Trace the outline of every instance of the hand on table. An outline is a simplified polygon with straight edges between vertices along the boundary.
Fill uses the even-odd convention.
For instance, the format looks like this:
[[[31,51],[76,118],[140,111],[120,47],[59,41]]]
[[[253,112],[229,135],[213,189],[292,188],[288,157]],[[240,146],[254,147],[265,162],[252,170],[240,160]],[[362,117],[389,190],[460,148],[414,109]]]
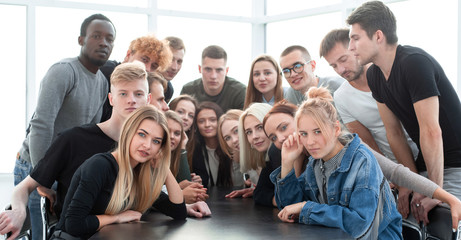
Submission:
[[[243,188],[245,189],[235,190],[225,196],[227,198],[235,198],[237,197],[248,198],[253,196],[254,188]]]
[[[117,213],[117,218],[116,223],[123,223],[135,221],[139,221],[142,215],[140,212],[131,210],[127,210],[118,214]]]
[[[199,218],[206,217],[211,215],[211,211],[206,203],[202,201],[198,201],[198,202],[191,204],[186,204],[187,212],[188,216]]]
[[[196,173],[191,173],[191,181],[194,182],[202,184],[202,180],[200,176],[195,174]]]
[[[207,193],[207,189],[203,187],[204,186],[198,183],[193,183],[191,184],[182,190],[184,197],[186,203],[189,204],[194,203],[198,201],[206,201],[209,197]]]
[[[299,202],[301,203],[292,204],[285,207],[280,211],[278,215],[279,219],[283,221],[283,222],[287,222],[292,223],[299,219],[299,215],[303,207],[306,203],[307,202]]]

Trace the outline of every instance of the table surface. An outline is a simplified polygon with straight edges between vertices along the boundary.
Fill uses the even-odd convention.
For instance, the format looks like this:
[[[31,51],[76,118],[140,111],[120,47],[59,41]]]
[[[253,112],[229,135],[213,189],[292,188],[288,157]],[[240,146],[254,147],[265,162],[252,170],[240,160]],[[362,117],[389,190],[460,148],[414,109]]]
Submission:
[[[150,213],[143,217],[143,221],[139,222],[120,224],[113,224],[104,227],[89,239],[108,239],[112,240],[133,239],[250,239],[352,239],[350,235],[337,228],[331,228],[320,226],[313,226],[296,223],[283,223],[277,218],[278,209],[263,206],[255,205],[252,199],[241,199],[243,198],[229,199],[225,198],[225,194],[229,193],[232,189],[211,188],[209,191],[210,198],[206,201],[212,212],[211,217],[203,218],[188,218],[184,221],[177,221],[173,220],[169,217],[157,212]]]

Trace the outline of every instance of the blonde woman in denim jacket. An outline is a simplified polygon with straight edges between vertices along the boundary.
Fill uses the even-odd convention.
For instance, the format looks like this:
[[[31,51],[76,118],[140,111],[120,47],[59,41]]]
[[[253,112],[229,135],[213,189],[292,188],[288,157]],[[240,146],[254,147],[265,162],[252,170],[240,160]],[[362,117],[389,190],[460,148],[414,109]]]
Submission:
[[[326,88],[312,88],[307,92],[309,99],[301,105],[296,115],[297,131],[284,142],[282,148],[282,166],[274,171],[270,176],[275,185],[275,197],[277,204],[280,209],[279,218],[285,222],[299,221],[300,223],[340,228],[355,238],[370,239],[401,239],[401,216],[397,210],[396,205],[388,184],[374,156],[360,141],[358,136],[347,134],[342,133],[335,108],[331,103],[331,96]],[[306,148],[310,155],[310,160],[305,171],[301,174],[298,162],[302,148]]]

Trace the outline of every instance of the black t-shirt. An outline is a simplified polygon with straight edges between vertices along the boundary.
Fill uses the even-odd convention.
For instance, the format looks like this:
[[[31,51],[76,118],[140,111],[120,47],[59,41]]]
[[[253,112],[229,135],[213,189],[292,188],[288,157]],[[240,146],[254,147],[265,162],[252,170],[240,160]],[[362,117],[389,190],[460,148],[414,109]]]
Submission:
[[[443,142],[444,164],[445,168],[454,167],[461,167],[461,129],[458,122],[461,118],[461,106],[460,101],[453,87],[438,62],[431,56],[421,49],[415,47],[398,45],[396,54],[389,78],[387,82],[379,66],[373,65],[368,69],[367,74],[368,83],[374,97],[378,102],[383,103],[390,109],[401,122],[409,135],[416,144],[420,150],[416,163],[418,171],[425,171],[426,167],[422,155],[420,144],[420,133],[419,126],[413,104],[424,99],[435,96],[439,96],[439,122],[442,132]]]
[[[269,161],[266,165],[261,171],[259,179],[255,189],[254,188],[253,196],[255,203],[261,205],[274,207],[272,203],[272,200],[274,196],[274,192],[275,188],[274,184],[270,181],[270,174],[281,165],[281,151],[272,143],[268,151]]]
[[[116,67],[121,64],[121,63],[114,60],[108,60],[100,69],[101,72],[103,73],[107,80],[109,85],[109,93],[110,91],[110,85],[111,87],[110,79],[111,75]],[[112,110],[112,106],[110,105],[109,98],[107,98],[105,103],[104,104],[103,109],[103,113],[100,122],[103,122],[107,120],[111,117]]]
[[[105,134],[101,130],[96,124],[88,124],[81,126],[72,128],[63,132],[55,139],[43,158],[35,167],[30,174],[31,177],[44,187],[51,188],[54,182],[58,181],[57,192],[57,199],[54,208],[59,217],[66,194],[69,188],[72,177],[79,166],[86,160],[95,154],[110,151],[115,148],[116,142]]]
[[[118,173],[118,165],[115,159],[111,153],[101,153],[95,155],[83,163],[76,171],[69,188],[69,193],[66,197],[61,217],[56,229],[61,230],[75,236],[86,239],[92,236],[96,232],[99,227],[99,221],[96,215],[104,214],[110,200]],[[166,194],[162,192],[159,198],[154,202],[153,207],[163,213],[176,219],[184,219],[187,214],[185,204],[175,204],[171,202]]]

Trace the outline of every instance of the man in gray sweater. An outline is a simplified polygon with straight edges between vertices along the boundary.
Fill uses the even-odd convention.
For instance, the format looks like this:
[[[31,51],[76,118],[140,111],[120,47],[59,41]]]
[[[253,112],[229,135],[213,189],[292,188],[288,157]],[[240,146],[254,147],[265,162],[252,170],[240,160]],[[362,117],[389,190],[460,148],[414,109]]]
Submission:
[[[105,63],[111,54],[115,37],[115,27],[109,19],[101,14],[94,14],[84,20],[81,26],[81,30],[78,42],[81,47],[80,55],[77,57],[64,59],[51,66],[41,83],[36,109],[30,123],[30,127],[22,146],[17,156],[14,172],[15,178],[15,185],[19,184],[30,172],[33,167],[40,161],[56,136],[65,129],[89,123],[98,123],[101,118],[103,104],[106,98],[109,87],[104,75],[98,69]],[[40,239],[42,230],[39,203],[39,196],[34,190],[29,199],[29,207],[31,215],[32,235],[33,239]]]
[[[290,85],[285,94],[285,99],[294,104],[297,105],[301,104],[305,99],[304,94],[312,87],[325,87],[329,89],[332,95],[333,95],[337,88],[344,82],[343,78],[337,76],[329,77],[319,77],[314,74],[316,63],[311,57],[306,48],[298,45],[294,45],[285,49],[281,54],[279,62],[282,69],[282,74]]]

